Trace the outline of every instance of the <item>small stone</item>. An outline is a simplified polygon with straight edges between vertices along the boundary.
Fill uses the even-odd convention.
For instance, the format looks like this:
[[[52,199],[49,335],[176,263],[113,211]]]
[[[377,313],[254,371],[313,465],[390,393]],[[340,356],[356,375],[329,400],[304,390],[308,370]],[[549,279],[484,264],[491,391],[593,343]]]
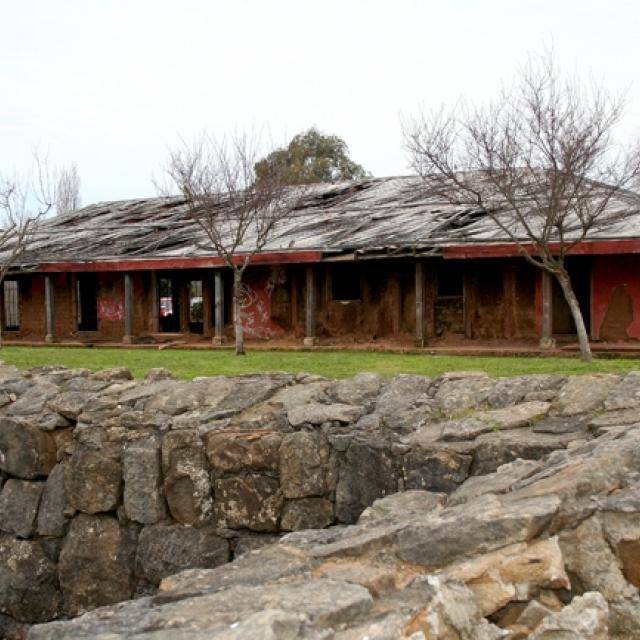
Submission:
[[[113,367],[92,373],[90,376],[91,379],[100,381],[115,382],[133,380],[133,376],[130,370],[126,367]]]
[[[158,367],[154,368],[150,368],[146,374],[144,380],[147,382],[153,382],[161,380],[171,380],[175,379],[175,375],[168,369],[164,367]]]
[[[334,464],[331,455],[331,450],[325,438],[318,433],[297,432],[285,436],[282,441],[279,464],[281,489],[285,497],[291,499],[313,496],[321,496],[330,491],[334,488],[335,474],[332,468]]]
[[[67,505],[64,484],[64,465],[59,464],[54,467],[46,481],[39,508],[37,522],[37,533],[42,536],[46,536],[61,537],[65,535],[68,519],[65,515],[65,510]]]
[[[156,438],[147,438],[130,444],[125,448],[123,462],[124,488],[124,506],[128,519],[144,524],[152,524],[164,518],[166,514],[166,509],[164,499],[161,493],[162,480],[161,471],[160,444]]]

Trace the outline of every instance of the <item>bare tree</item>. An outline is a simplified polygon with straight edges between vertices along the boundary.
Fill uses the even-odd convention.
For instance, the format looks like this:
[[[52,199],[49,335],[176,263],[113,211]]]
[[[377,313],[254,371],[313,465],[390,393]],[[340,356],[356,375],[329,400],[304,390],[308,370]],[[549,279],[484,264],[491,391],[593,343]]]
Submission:
[[[465,205],[482,211],[505,237],[516,244],[521,255],[531,264],[556,277],[571,311],[579,339],[581,360],[588,361],[592,358],[587,331],[565,263],[567,255],[591,234],[614,225],[637,210],[638,197],[628,192],[640,174],[639,148],[624,148],[616,143],[614,132],[623,114],[624,100],[609,93],[600,85],[560,74],[551,51],[530,60],[519,72],[513,85],[503,90],[496,101],[486,105],[462,104],[402,120],[404,142],[414,168],[422,177],[429,192],[442,196],[452,203]]]
[[[47,167],[47,163],[35,153],[35,170],[32,178],[21,178],[17,175],[9,176],[0,175],[0,287],[11,268],[18,262],[22,253],[26,250],[40,219],[51,211],[55,200]],[[0,343],[1,339],[1,326],[0,328]]]
[[[56,194],[56,212],[59,214],[65,214],[76,210],[81,207],[80,186],[81,183],[76,164],[73,163],[68,167],[63,168],[57,181]]]
[[[185,144],[171,151],[166,171],[171,187],[176,188],[185,199],[191,219],[195,221],[207,235],[211,246],[227,267],[233,270],[233,308],[236,355],[245,354],[241,311],[248,295],[243,282],[243,274],[255,254],[261,252],[271,237],[278,222],[288,216],[294,205],[291,195],[291,189],[287,189],[284,171],[273,171],[257,180],[254,167],[259,157],[259,139],[249,134],[235,134],[221,139],[204,133],[191,145]],[[168,187],[158,187],[161,193],[168,195]]]

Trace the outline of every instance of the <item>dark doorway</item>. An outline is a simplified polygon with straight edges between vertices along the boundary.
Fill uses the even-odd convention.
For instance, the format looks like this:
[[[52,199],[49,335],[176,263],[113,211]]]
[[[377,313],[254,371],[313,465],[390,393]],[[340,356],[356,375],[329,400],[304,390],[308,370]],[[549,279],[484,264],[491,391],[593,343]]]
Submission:
[[[188,297],[189,325],[189,331],[192,333],[203,333],[204,323],[203,288],[202,280],[190,280],[188,284]]]
[[[587,257],[577,257],[567,259],[566,266],[580,307],[587,332],[590,336],[591,330],[590,326],[591,314],[591,260]],[[576,329],[570,309],[560,286],[554,277],[552,292],[553,326],[553,333],[560,336],[565,335],[576,335]]]
[[[180,331],[179,290],[175,278],[160,277],[158,281],[159,297],[159,323],[161,332],[176,333]]]
[[[97,283],[95,274],[80,274],[76,280],[77,314],[77,326],[79,331],[97,331],[98,327],[97,310]]]

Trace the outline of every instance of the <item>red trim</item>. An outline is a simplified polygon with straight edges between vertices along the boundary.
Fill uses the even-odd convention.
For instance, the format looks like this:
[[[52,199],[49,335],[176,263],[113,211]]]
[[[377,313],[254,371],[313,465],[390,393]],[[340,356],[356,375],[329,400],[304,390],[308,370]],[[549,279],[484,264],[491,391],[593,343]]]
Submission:
[[[44,272],[109,272],[166,269],[176,269],[220,267],[224,265],[223,259],[212,256],[211,257],[142,259],[138,260],[120,260],[93,262],[61,262],[43,263],[39,265],[39,271]],[[275,264],[298,263],[311,263],[320,262],[323,253],[316,251],[301,251],[299,252],[281,252],[256,254],[251,259],[250,264]],[[238,255],[236,259],[239,263],[244,256]]]
[[[491,257],[514,257],[519,256],[520,252],[514,243],[499,243],[498,244],[474,245],[464,245],[444,247],[442,256],[446,259],[457,259]],[[640,253],[640,240],[635,239],[627,240],[612,240],[586,241],[577,245],[570,251],[570,255],[599,255],[632,253]],[[532,244],[522,245],[530,254],[536,253]],[[559,243],[551,243],[551,250],[555,252],[559,249]]]

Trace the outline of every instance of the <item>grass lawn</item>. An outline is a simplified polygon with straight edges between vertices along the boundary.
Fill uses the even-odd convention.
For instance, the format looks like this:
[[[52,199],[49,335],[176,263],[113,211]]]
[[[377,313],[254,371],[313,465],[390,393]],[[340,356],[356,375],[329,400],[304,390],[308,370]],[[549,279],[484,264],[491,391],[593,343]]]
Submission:
[[[580,362],[577,358],[525,357],[437,356],[425,354],[408,354],[350,351],[315,352],[254,351],[241,358],[226,350],[178,350],[48,347],[17,347],[5,346],[0,349],[0,360],[23,368],[51,364],[98,369],[116,366],[128,366],[136,377],[143,377],[149,368],[162,366],[171,369],[179,378],[188,379],[198,376],[229,375],[266,371],[309,372],[335,378],[348,377],[362,371],[377,372],[387,377],[397,373],[413,373],[427,375],[437,375],[445,371],[464,370],[484,371],[491,375],[500,376],[537,373],[555,373],[624,372],[640,368],[640,359],[598,359],[589,365]]]

